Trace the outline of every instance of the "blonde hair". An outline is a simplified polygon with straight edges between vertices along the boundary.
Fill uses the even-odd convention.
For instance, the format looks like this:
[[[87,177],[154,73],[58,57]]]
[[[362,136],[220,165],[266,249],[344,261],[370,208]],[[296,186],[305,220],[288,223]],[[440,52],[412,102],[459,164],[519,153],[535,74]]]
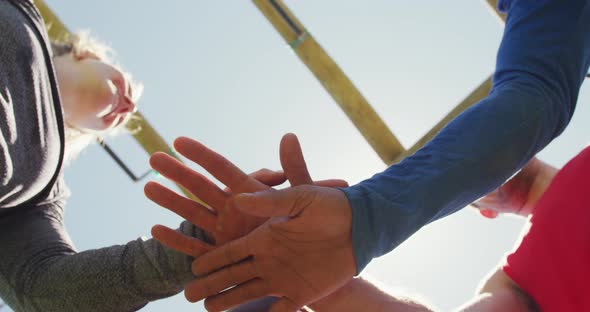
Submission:
[[[135,80],[129,72],[122,70],[120,65],[114,61],[114,52],[110,46],[98,40],[90,35],[88,31],[80,31],[66,37],[65,39],[51,42],[53,58],[69,54],[71,53],[75,59],[80,60],[90,57],[111,65],[121,71],[128,82],[129,82],[133,97],[132,101],[137,103],[143,92],[143,85]],[[84,149],[90,144],[98,140],[102,140],[107,135],[116,135],[122,131],[127,123],[133,115],[125,120],[117,127],[102,131],[89,131],[80,129],[72,126],[66,123],[65,128],[65,157],[66,161],[71,161]]]

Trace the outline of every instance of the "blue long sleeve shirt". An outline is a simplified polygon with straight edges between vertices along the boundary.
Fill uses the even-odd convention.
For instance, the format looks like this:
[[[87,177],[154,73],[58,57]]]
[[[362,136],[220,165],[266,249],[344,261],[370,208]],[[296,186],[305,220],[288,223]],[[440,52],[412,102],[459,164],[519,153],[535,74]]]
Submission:
[[[354,254],[359,274],[371,260],[392,250],[426,224],[453,213],[496,188],[563,131],[573,115],[580,87],[588,70],[590,58],[590,0],[499,0],[499,10],[507,13],[506,27],[498,53],[493,87],[489,96],[467,110],[451,122],[430,142],[410,157],[365,181],[343,190],[349,200],[353,214],[352,235]]]

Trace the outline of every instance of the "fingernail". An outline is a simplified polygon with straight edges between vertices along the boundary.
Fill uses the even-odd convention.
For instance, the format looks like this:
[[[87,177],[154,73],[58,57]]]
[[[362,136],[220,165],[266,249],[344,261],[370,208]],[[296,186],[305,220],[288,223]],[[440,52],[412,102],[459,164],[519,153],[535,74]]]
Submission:
[[[492,219],[496,217],[497,215],[498,214],[494,211],[489,209],[480,209],[480,212],[484,217]]]

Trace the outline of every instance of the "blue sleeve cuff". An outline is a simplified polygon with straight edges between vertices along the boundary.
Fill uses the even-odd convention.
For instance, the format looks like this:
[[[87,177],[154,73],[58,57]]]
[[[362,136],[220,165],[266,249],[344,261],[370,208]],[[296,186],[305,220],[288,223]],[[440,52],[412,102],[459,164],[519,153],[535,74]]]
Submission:
[[[369,195],[350,187],[348,188],[341,188],[348,200],[352,211],[352,241],[353,249],[356,265],[357,275],[361,273],[362,271],[376,255],[373,255],[373,250],[377,249],[374,247],[375,242],[371,239],[377,235],[373,232],[375,228],[369,225],[372,219],[369,215],[368,209],[366,209],[365,199]]]
[[[384,250],[391,250],[407,239],[412,233],[405,232],[409,229],[404,226],[397,226],[397,219],[402,222],[418,224],[427,223],[427,220],[421,219],[422,215],[416,213],[417,209],[406,209],[402,206],[396,206],[390,201],[371,190],[363,184],[357,184],[357,185],[341,189],[348,198],[352,211],[352,238],[353,250],[357,268],[357,274],[360,274],[373,258],[381,256]],[[389,220],[387,228],[378,220]],[[384,209],[373,209],[373,207],[379,207]],[[415,226],[414,231],[418,229]]]

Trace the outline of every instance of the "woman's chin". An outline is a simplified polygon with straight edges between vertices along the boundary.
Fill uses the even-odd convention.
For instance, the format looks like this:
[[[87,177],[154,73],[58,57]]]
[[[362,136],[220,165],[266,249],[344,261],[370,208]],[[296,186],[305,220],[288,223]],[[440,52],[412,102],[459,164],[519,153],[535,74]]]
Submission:
[[[101,128],[96,130],[102,131],[107,130],[113,128],[117,126],[121,118],[119,115],[111,114],[101,118],[102,127]]]
[[[75,128],[83,132],[91,133],[96,132],[102,132],[108,130],[113,127],[114,127],[115,121],[106,121],[101,119],[93,122],[88,122],[81,124],[75,125],[71,125]]]

